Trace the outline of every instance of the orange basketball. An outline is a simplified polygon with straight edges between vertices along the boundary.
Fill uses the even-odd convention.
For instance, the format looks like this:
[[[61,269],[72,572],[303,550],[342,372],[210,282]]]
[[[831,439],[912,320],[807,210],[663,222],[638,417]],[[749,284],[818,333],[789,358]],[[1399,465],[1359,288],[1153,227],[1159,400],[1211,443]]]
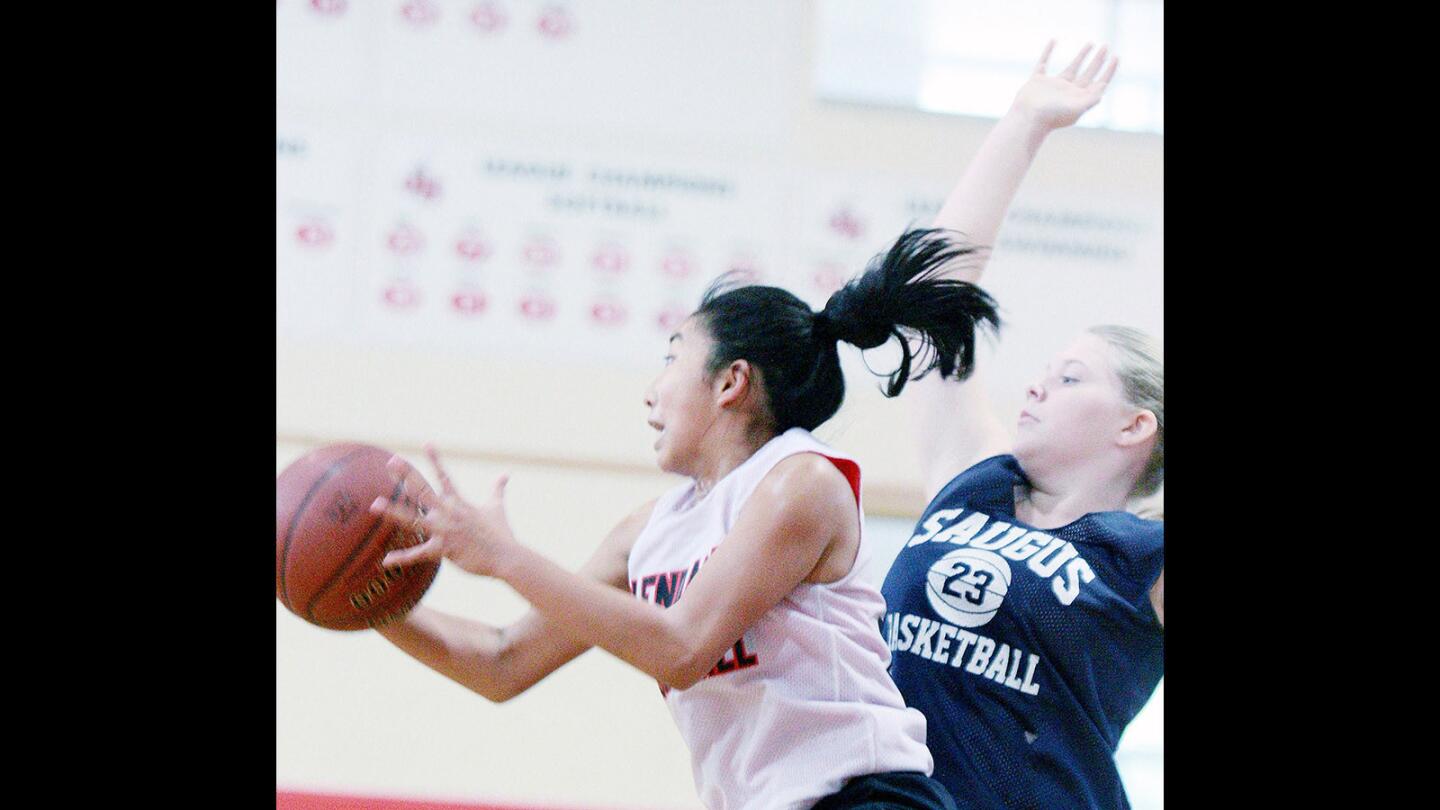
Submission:
[[[426,539],[418,528],[404,527],[368,510],[378,496],[417,507],[416,495],[433,491],[420,473],[408,464],[398,484],[385,467],[393,453],[366,444],[348,443],[325,446],[301,457],[281,472],[276,481],[276,597],[294,614],[320,627],[349,631],[384,625],[403,617],[423,596],[439,571],[438,561],[386,569],[380,562],[390,550],[417,545]]]

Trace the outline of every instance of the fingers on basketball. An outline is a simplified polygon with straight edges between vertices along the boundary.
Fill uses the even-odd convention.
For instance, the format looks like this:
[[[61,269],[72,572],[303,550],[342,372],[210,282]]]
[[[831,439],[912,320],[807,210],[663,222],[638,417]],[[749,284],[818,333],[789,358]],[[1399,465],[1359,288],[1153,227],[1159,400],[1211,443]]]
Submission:
[[[417,503],[425,510],[433,509],[438,500],[437,496],[417,470],[398,454],[394,454],[386,463],[386,469],[393,482],[401,485],[404,499]]]
[[[442,539],[438,536],[433,536],[422,544],[408,548],[391,551],[384,557],[382,564],[388,568],[407,566],[417,562],[429,560],[438,560],[442,558],[444,549]]]

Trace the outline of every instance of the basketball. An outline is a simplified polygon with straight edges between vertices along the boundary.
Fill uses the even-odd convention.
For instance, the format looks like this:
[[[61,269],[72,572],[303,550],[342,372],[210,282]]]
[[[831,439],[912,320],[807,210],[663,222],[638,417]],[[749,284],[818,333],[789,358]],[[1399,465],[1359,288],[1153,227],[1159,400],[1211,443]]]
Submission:
[[[390,550],[417,545],[426,539],[419,530],[401,527],[368,509],[377,496],[417,507],[416,496],[432,491],[418,471],[408,465],[398,484],[385,466],[392,452],[357,442],[322,447],[294,461],[276,479],[276,597],[291,612],[310,623],[333,630],[350,631],[380,626],[401,618],[423,597],[439,570],[438,560],[387,569],[380,564]]]

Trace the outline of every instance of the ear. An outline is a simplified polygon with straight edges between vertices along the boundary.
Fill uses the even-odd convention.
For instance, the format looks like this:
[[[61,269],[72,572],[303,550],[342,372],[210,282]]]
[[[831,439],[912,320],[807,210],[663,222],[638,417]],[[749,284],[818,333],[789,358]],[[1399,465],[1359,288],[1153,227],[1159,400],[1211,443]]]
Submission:
[[[1139,445],[1149,440],[1156,435],[1158,428],[1158,423],[1153,412],[1147,409],[1143,409],[1135,412],[1127,423],[1122,426],[1118,440],[1118,444],[1125,447]]]
[[[722,408],[730,407],[745,401],[752,392],[754,370],[747,360],[737,359],[716,375],[715,384],[716,403]]]

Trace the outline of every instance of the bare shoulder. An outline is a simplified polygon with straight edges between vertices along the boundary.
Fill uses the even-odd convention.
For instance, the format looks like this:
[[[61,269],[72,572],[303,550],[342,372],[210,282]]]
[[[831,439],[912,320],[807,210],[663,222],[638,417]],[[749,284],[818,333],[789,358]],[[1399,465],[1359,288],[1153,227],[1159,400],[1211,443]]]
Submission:
[[[831,460],[816,453],[808,452],[789,457],[776,466],[776,503],[789,511],[781,521],[788,531],[784,535],[786,543],[795,543],[795,539],[802,537],[813,540],[810,551],[818,555],[804,581],[822,583],[838,581],[849,573],[858,554],[860,533],[858,505],[849,481]]]
[[[763,491],[768,497],[786,500],[805,499],[813,503],[818,498],[822,499],[819,503],[829,504],[832,500],[845,507],[847,514],[854,504],[854,497],[848,480],[831,460],[815,452],[802,452],[790,456],[777,463],[761,482],[756,494]]]

